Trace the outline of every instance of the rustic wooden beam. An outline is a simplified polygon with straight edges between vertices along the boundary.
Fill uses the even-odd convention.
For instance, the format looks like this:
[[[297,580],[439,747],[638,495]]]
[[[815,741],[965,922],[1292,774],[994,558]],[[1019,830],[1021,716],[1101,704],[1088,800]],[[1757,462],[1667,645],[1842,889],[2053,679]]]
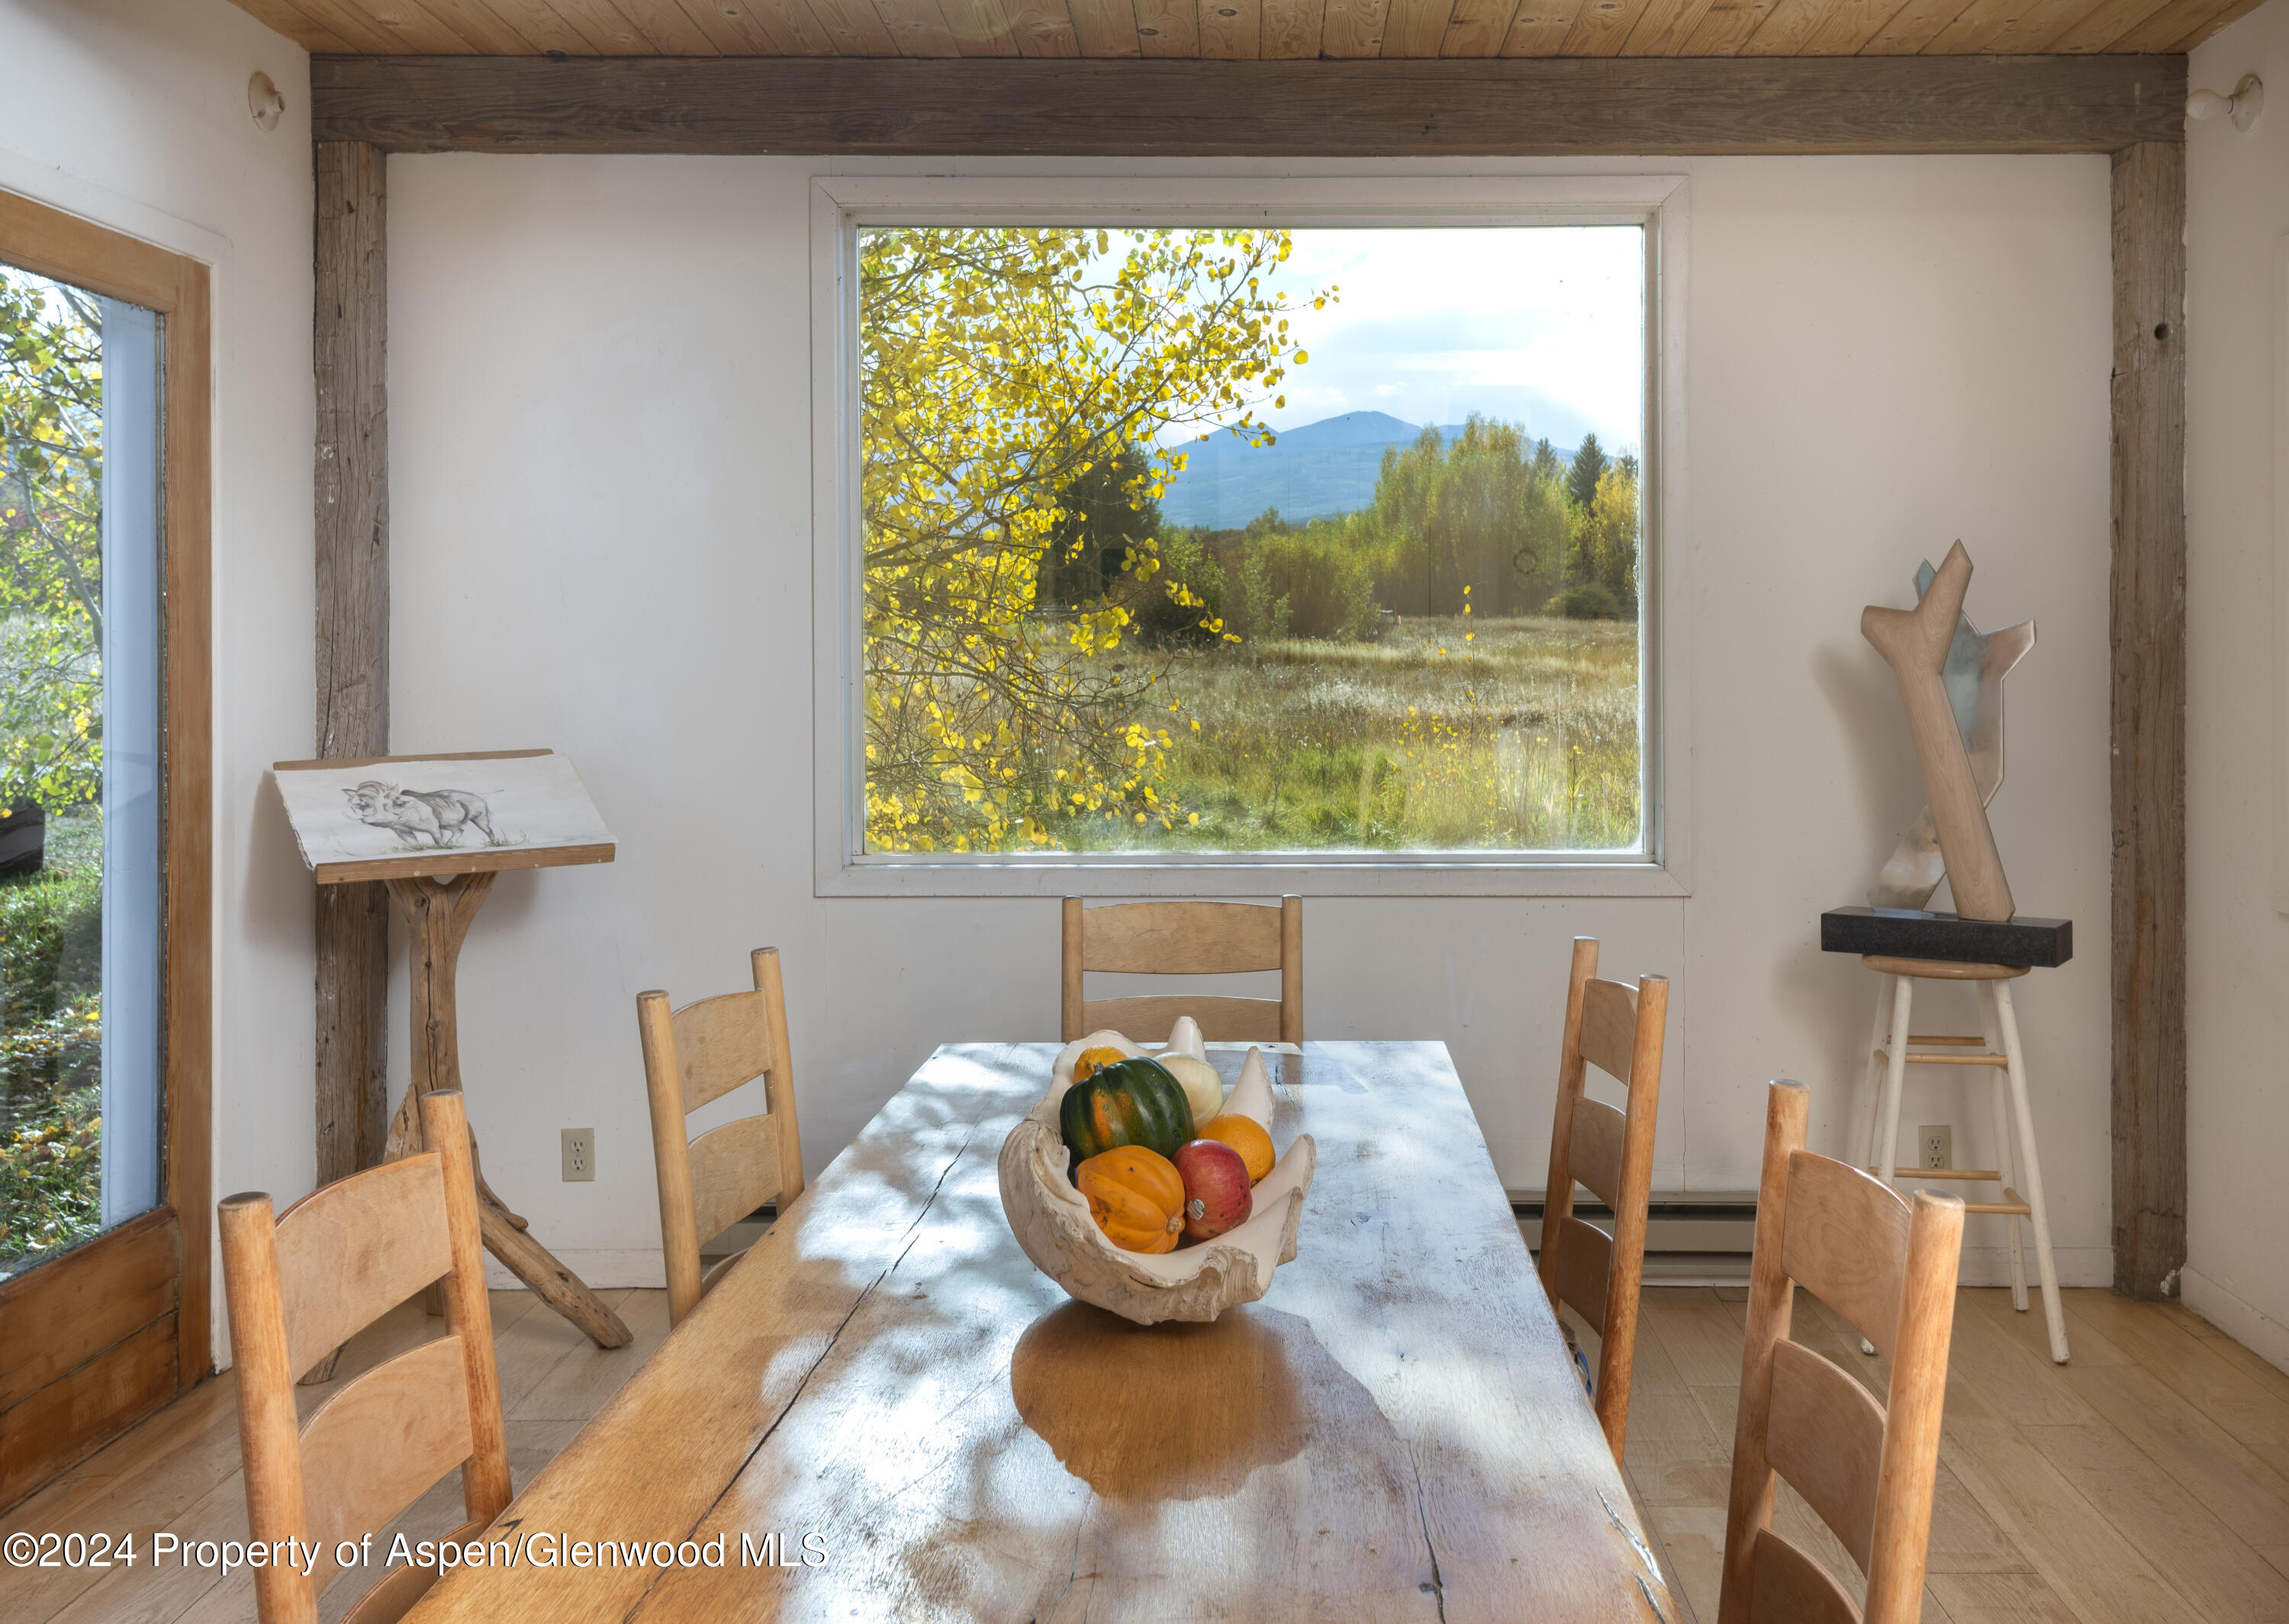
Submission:
[[[1593,155],[2110,152],[2134,143],[2182,140],[2183,57],[2098,56],[1240,61],[823,59],[581,59],[322,56],[312,59],[313,124],[319,141],[364,141],[392,151],[862,155]]]
[[[2116,1290],[2138,1298],[2171,1295],[2186,1257],[2185,696],[2186,692],[2185,342],[2184,334],[2186,171],[2182,143],[2136,143],[2115,154],[2111,176],[2114,297],[2111,465],[2110,690],[2112,862],[2112,1203]]]
[[[316,623],[315,755],[322,759],[385,755],[388,731],[388,577],[385,339],[385,153],[363,141],[321,141],[316,145],[314,354],[316,388],[315,499]],[[389,902],[381,884],[367,883],[316,887],[316,1177],[321,1185],[380,1162],[387,1128],[387,1012]]]

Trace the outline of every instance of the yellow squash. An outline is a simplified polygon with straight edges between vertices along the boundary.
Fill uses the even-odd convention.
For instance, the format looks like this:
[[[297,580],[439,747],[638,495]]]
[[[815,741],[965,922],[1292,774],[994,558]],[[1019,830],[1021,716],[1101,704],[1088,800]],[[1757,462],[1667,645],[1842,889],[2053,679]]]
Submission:
[[[1084,1049],[1075,1059],[1073,1079],[1076,1083],[1085,1081],[1101,1068],[1119,1063],[1129,1057],[1122,1050],[1109,1047],[1098,1047]]]

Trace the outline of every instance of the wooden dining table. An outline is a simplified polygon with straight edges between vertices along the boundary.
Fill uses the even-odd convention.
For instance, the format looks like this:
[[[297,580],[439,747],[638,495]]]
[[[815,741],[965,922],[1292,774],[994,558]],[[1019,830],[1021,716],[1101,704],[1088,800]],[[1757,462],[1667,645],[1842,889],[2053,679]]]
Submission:
[[[1296,1246],[1263,1297],[1207,1323],[1140,1326],[1068,1297],[1020,1252],[1001,1213],[995,1161],[1004,1135],[1048,1088],[1054,1044],[959,1044],[941,1047],[486,1533],[489,1563],[450,1572],[409,1617],[421,1624],[517,1620],[1676,1620],[1679,1616],[1589,1404],[1447,1050],[1440,1042],[1313,1042],[1274,1058],[1277,1146],[1308,1130],[1319,1158]],[[1210,1056],[1230,1080],[1243,1056],[1220,1050]]]

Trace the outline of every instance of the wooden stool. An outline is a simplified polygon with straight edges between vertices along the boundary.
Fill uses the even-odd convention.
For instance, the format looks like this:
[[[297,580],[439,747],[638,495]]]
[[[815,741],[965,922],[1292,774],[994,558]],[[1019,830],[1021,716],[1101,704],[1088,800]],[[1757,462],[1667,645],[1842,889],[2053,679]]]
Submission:
[[[1877,1093],[1864,1165],[1878,1178],[1991,1182],[2001,1188],[1999,1201],[1966,1203],[1966,1212],[2028,1219],[2031,1226],[2054,1361],[2066,1364],[2069,1351],[2029,1100],[2023,1056],[2009,983],[2027,973],[2027,967],[1866,955],[1862,961],[1883,978],[1875,1016],[1868,1085]],[[1990,1169],[1902,1167],[1895,1158],[1905,1071],[1909,1064],[1989,1067],[1993,1073],[1992,1106],[1998,1166]],[[1910,1023],[1914,983],[1921,979],[1976,983],[1984,1036],[1912,1034]],[[2029,1307],[2019,1232],[2014,1222],[2006,1227],[2014,1307],[2023,1313]],[[2024,1174],[2024,1196],[2014,1186],[2011,1132],[2014,1124]]]

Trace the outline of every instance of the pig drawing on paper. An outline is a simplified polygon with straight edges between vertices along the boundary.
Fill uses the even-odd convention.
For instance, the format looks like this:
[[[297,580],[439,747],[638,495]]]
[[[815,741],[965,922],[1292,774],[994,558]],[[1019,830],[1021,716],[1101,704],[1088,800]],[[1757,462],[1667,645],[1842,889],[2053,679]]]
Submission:
[[[348,800],[348,813],[362,823],[392,831],[406,845],[438,848],[459,845],[464,833],[471,825],[482,832],[487,843],[495,843],[487,801],[479,795],[461,790],[411,791],[371,780],[342,792]]]

